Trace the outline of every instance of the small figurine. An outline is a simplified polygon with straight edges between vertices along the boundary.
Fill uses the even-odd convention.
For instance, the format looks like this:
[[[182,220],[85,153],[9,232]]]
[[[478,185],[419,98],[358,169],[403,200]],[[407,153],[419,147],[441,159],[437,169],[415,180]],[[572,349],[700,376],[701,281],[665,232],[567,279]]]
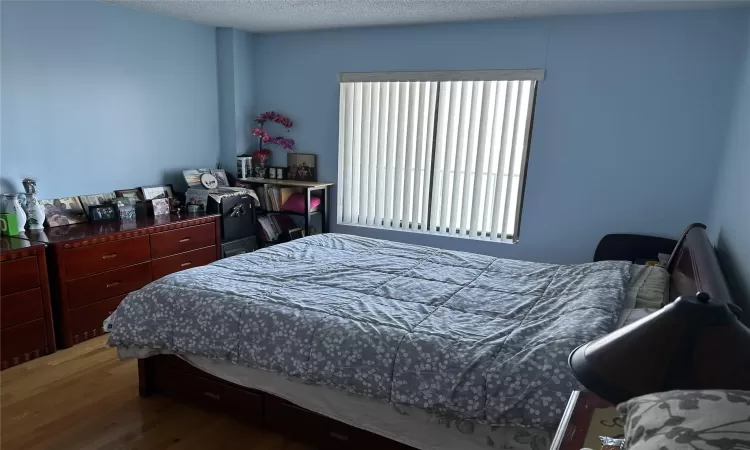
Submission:
[[[45,219],[45,210],[35,197],[37,191],[36,186],[36,181],[30,178],[26,178],[22,181],[25,191],[26,201],[26,205],[25,205],[27,217],[26,227],[31,230],[42,230]]]

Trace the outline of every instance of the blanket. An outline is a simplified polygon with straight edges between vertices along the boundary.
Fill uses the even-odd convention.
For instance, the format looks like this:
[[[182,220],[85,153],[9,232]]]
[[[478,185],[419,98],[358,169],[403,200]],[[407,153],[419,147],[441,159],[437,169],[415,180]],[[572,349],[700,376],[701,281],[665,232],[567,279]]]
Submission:
[[[223,360],[401,405],[414,406],[453,418],[494,425],[521,425],[550,429],[557,426],[572,390],[581,388],[568,369],[567,356],[575,347],[612,331],[621,308],[630,274],[629,263],[609,261],[576,265],[559,265],[511,260],[341,234],[327,234],[308,237],[166,276],[127,296],[110,318],[109,346],[153,349],[162,353],[189,354]]]

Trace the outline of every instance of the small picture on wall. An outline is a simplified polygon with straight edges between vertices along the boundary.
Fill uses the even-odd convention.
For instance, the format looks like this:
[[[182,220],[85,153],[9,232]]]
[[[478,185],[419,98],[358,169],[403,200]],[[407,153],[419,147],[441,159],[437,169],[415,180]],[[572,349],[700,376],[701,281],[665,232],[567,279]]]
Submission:
[[[169,214],[170,210],[170,206],[169,199],[165,198],[159,198],[152,201],[154,216],[158,216],[165,215]]]
[[[79,196],[80,201],[84,211],[88,211],[90,206],[104,205],[112,203],[116,196],[114,192],[106,192],[101,194],[85,195]]]
[[[288,153],[287,157],[288,167],[287,178],[291,180],[306,181],[317,181],[316,164],[316,154]]]
[[[54,227],[86,222],[87,218],[78,197],[69,197],[49,200],[39,200],[39,203],[44,207],[47,223],[49,227]]]
[[[153,186],[147,186],[141,187],[142,195],[144,200],[151,200],[159,198],[173,198],[174,194],[171,185],[157,185]]]

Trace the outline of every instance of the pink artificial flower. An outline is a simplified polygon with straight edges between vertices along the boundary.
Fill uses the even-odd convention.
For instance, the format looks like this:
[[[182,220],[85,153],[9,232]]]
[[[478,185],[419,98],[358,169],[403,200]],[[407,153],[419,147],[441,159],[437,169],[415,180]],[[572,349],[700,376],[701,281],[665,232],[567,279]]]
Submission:
[[[264,129],[260,127],[256,127],[251,131],[252,135],[256,136],[261,138],[263,142],[267,142],[271,141],[271,137],[270,136]]]

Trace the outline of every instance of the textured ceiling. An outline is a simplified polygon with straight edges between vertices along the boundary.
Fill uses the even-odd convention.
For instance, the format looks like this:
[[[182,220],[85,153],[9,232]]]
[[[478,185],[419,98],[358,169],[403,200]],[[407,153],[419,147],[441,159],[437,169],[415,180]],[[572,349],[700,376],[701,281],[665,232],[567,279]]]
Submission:
[[[750,5],[750,0],[533,0],[103,0],[111,3],[115,3],[173,16],[215,26],[231,27],[258,33],[371,26],[384,26],[543,16],[705,8]]]

